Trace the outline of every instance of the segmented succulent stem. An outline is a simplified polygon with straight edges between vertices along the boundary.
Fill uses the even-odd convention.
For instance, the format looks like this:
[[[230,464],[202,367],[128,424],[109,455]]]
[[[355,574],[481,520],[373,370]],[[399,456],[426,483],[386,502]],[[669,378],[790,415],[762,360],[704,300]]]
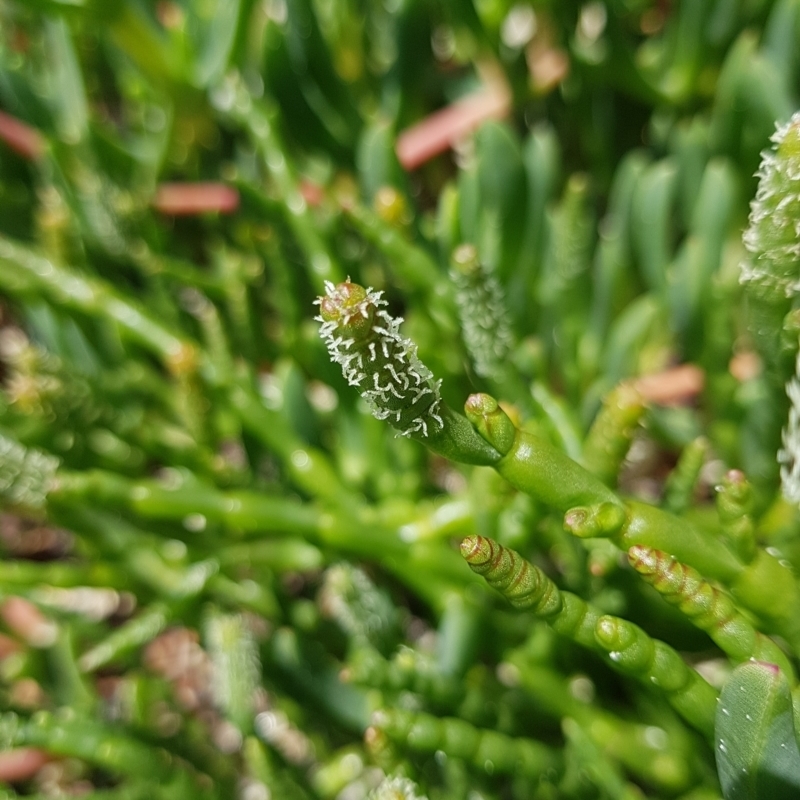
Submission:
[[[679,653],[663,642],[653,639],[642,629],[626,620],[605,614],[598,620],[595,631],[596,640],[601,649],[606,652],[618,671],[631,675],[646,684],[655,687],[664,694],[672,706],[692,725],[707,736],[712,734],[717,695],[714,688],[684,662]]]
[[[43,748],[53,755],[83,759],[112,773],[140,778],[145,776],[154,781],[168,781],[175,773],[177,767],[164,750],[144,743],[116,730],[107,724],[66,712],[52,713],[42,710],[29,719],[25,719],[12,712],[0,715],[0,750],[29,746]]]
[[[463,759],[488,773],[539,775],[559,764],[559,754],[545,745],[531,739],[507,736],[496,731],[477,728],[459,718],[439,718],[426,713],[406,711],[398,709],[385,709],[375,713],[373,726],[383,732],[391,739],[416,752],[431,753],[442,750],[450,757]]]
[[[490,586],[500,592],[517,608],[534,608],[537,614],[547,615],[559,612],[561,605],[558,589],[544,574],[515,551],[505,547],[491,539],[477,535],[465,537],[461,544],[461,553],[474,573],[481,574]]]
[[[516,428],[494,398],[486,394],[473,394],[467,400],[465,406],[466,416],[483,439],[504,456],[495,467],[512,485],[545,503],[565,512],[575,506],[603,502],[621,504],[615,494],[596,477],[548,442],[528,432]]]
[[[597,650],[606,655],[615,669],[634,676],[647,685],[657,687],[680,714],[695,727],[707,735],[713,728],[713,719],[716,696],[714,689],[686,664],[677,652],[662,642],[652,639],[638,627],[624,620],[606,615],[574,594],[559,590],[541,570],[528,562],[517,553],[485,537],[471,536],[463,540],[460,551],[474,572],[484,576],[489,584],[505,595],[517,608],[530,608],[557,632],[586,647]]]
[[[530,609],[538,616],[546,620],[555,631],[586,647],[596,649],[594,639],[594,628],[600,613],[580,598],[568,592],[563,592],[537,567],[531,564],[518,553],[488,538],[480,536],[469,536],[462,541],[461,553],[473,571],[483,576],[491,586],[499,591],[517,608]]]
[[[147,608],[140,610],[138,614],[114,630],[98,643],[83,653],[78,662],[79,669],[87,673],[92,672],[122,659],[152,641],[159,633],[165,629],[171,618],[168,607],[164,603],[156,602]]]
[[[716,506],[721,525],[742,560],[746,563],[750,563],[756,554],[755,525],[752,517],[753,505],[753,494],[752,487],[744,474],[738,470],[730,470],[717,487]]]
[[[629,384],[622,384],[613,390],[604,398],[603,405],[587,435],[583,450],[583,465],[607,485],[614,486],[621,466],[631,445],[633,435],[645,409],[644,401],[639,391]]]
[[[788,676],[793,676],[794,672],[786,656],[773,641],[759,632],[738,610],[733,600],[728,594],[713,586],[695,569],[679,562],[667,553],[640,545],[629,548],[628,559],[632,567],[670,603],[677,606],[697,627],[707,632],[718,646],[734,661],[745,661],[751,659],[768,661],[778,664]]]
[[[513,339],[502,289],[499,283],[487,270],[484,264],[479,260],[477,250],[472,244],[462,244],[454,251],[451,261],[451,276],[456,287],[456,298],[464,343],[473,361],[475,372],[481,377],[495,379],[502,373]]]
[[[674,514],[682,514],[692,503],[694,491],[709,449],[709,441],[704,437],[699,437],[687,445],[683,450],[677,464],[670,474],[665,485],[663,504],[664,508]]]
[[[416,345],[399,333],[401,319],[391,317],[385,309],[386,303],[381,293],[347,281],[336,285],[326,281],[326,295],[318,300],[321,313],[316,319],[321,322],[320,335],[325,342],[331,359],[341,366],[343,374],[349,385],[356,386],[377,419],[386,420],[404,436],[419,434],[425,437],[432,431],[440,430],[444,425],[440,412],[441,400],[439,391],[440,381],[434,381],[431,371],[418,359]]]
[[[381,688],[385,691],[398,692],[409,691],[418,694],[439,705],[449,705],[456,699],[461,691],[460,684],[438,671],[432,661],[413,649],[403,645],[391,659],[386,659],[375,649],[368,647],[359,648],[353,655],[343,673],[343,677],[355,684]]]

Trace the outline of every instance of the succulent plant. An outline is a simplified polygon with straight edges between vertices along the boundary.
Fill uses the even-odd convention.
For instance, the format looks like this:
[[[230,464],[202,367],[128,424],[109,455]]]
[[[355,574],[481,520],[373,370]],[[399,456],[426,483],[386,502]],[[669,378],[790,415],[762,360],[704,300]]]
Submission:
[[[463,3],[296,0],[0,0],[0,793],[3,797],[190,798],[260,800],[641,800],[772,800],[797,796],[800,785],[800,581],[800,312],[800,4],[795,0],[755,3]]]

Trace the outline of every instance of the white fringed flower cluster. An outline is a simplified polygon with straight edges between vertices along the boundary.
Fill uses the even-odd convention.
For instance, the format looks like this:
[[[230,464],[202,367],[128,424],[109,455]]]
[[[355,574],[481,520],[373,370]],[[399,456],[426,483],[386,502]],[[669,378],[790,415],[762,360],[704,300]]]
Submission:
[[[441,381],[435,381],[431,372],[418,358],[416,345],[398,332],[402,318],[394,318],[385,310],[386,302],[382,298],[382,292],[366,289],[348,281],[336,286],[326,281],[326,296],[317,300],[322,312],[316,319],[321,322],[320,335],[326,344],[331,360],[340,365],[347,383],[357,387],[377,419],[386,420],[404,436],[416,434],[427,436],[430,430],[437,430],[444,426],[440,415],[441,401],[439,389]]]
[[[800,293],[800,112],[796,112],[788,123],[778,127],[771,140],[776,147],[763,153],[760,167],[757,173],[759,180],[756,196],[752,203],[748,227],[743,236],[743,242],[751,257],[741,266],[741,282],[771,291],[776,291],[787,297],[792,297]]]

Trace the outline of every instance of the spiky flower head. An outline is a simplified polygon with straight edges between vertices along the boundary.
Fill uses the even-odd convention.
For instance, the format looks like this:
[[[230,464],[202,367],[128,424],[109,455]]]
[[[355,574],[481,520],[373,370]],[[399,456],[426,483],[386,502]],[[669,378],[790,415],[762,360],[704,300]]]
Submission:
[[[748,226],[742,240],[751,257],[742,265],[741,282],[791,298],[800,292],[800,112],[796,112],[788,123],[778,127],[771,140],[776,147],[764,152],[757,175],[759,182],[756,196],[752,203]]]
[[[513,340],[502,288],[496,279],[479,259],[476,248],[470,244],[462,244],[454,251],[451,261],[451,275],[456,287],[456,297],[464,342],[471,357],[477,374],[485,378],[496,378],[501,371],[512,345]]]
[[[442,428],[440,388],[441,381],[435,381],[431,372],[418,358],[416,345],[398,332],[402,318],[393,318],[385,309],[387,304],[380,292],[348,281],[335,285],[326,281],[326,295],[317,300],[321,313],[316,319],[321,322],[320,335],[326,345],[332,361],[340,365],[344,376],[350,385],[357,387],[376,418],[387,421],[404,436],[418,435],[427,436],[430,431]]]

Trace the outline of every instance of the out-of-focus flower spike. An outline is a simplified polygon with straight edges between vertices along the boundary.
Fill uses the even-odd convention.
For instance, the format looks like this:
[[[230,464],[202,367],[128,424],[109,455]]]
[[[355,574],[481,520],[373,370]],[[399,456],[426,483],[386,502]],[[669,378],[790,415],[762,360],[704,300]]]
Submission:
[[[742,283],[758,287],[768,293],[792,297],[800,292],[800,171],[800,112],[796,112],[788,123],[779,127],[771,139],[776,147],[763,153],[758,173],[759,183],[756,196],[752,203],[748,227],[743,236],[743,242],[751,257],[742,265],[741,278]]]
[[[451,275],[456,287],[456,298],[465,346],[470,354],[477,374],[485,378],[497,378],[502,371],[513,341],[508,315],[502,289],[496,278],[489,274],[484,264],[479,260],[477,250],[472,244],[463,244],[456,248],[451,259]]]
[[[387,593],[378,588],[366,573],[360,568],[346,562],[330,566],[326,571],[318,601],[324,615],[333,619],[357,646],[370,645],[381,652],[387,652],[398,637],[398,612]]]
[[[244,617],[240,615],[212,612],[205,621],[205,638],[213,666],[215,700],[218,707],[241,735],[247,735],[253,732],[253,722],[255,715],[255,700],[261,673],[261,666],[257,645]]]
[[[25,448],[20,444],[0,434],[0,499],[11,506],[33,511],[41,510],[53,485],[60,460],[38,450]]]

